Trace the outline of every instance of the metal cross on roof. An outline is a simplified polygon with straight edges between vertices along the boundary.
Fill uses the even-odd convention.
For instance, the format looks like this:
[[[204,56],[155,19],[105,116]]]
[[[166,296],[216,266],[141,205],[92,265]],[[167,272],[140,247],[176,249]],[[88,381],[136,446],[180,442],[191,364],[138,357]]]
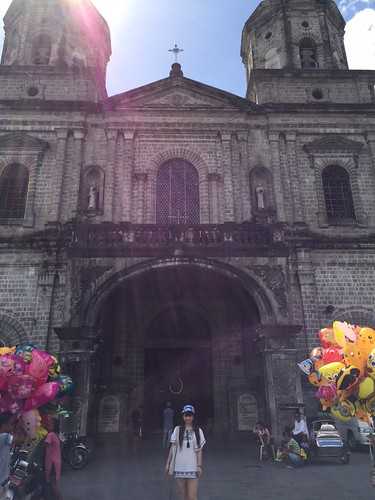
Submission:
[[[177,64],[178,60],[179,54],[183,52],[184,50],[185,49],[180,49],[176,43],[174,46],[174,48],[170,49],[169,48],[169,52],[173,53],[175,56],[175,61]]]

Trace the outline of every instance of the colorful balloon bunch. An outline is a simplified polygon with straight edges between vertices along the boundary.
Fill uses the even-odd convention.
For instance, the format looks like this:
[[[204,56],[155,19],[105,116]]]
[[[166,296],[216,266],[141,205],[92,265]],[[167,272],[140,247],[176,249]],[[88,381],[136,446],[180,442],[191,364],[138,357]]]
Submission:
[[[368,421],[370,416],[375,416],[375,330],[368,327],[354,326],[344,322],[335,321],[331,328],[324,328],[319,333],[320,346],[313,349],[309,359],[305,360],[298,364],[299,368],[307,375],[310,383],[317,387],[316,397],[320,400],[323,410],[328,411],[336,418],[342,421],[348,421],[354,416],[362,420]]]
[[[40,427],[40,415],[38,409],[44,407],[52,402],[56,402],[73,391],[74,387],[72,379],[66,375],[62,375],[58,360],[50,354],[37,348],[30,344],[0,349],[0,413],[9,412],[20,418],[28,436],[35,435]]]

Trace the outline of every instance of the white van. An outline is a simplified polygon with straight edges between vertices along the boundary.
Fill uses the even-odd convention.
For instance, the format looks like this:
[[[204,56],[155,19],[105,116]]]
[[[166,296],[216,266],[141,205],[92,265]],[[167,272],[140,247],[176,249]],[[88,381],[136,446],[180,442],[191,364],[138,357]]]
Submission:
[[[335,419],[335,425],[341,436],[346,441],[348,446],[350,450],[354,450],[361,446],[369,446],[369,435],[374,432],[374,428],[367,423],[357,419],[358,418],[353,418],[347,422],[343,422]]]

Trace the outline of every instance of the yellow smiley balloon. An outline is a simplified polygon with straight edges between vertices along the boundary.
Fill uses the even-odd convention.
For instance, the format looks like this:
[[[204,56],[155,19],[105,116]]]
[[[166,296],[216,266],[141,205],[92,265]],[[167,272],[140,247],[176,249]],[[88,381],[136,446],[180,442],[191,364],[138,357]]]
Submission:
[[[372,328],[366,327],[360,329],[357,345],[359,349],[363,354],[363,355],[368,356],[375,348],[375,332]]]
[[[342,322],[336,321],[333,324],[333,330],[335,341],[340,347],[344,348],[346,345],[346,340]]]
[[[359,387],[358,396],[360,400],[365,400],[369,398],[375,391],[375,383],[373,379],[369,377],[366,377],[359,385]]]
[[[357,343],[348,343],[344,349],[344,358],[346,366],[353,366],[359,369],[361,376],[364,376],[365,374],[368,358],[368,357],[365,351],[361,350]]]
[[[321,376],[325,379],[330,382],[335,382],[336,377],[337,377],[341,370],[345,369],[345,365],[343,363],[339,362],[333,362],[319,368],[319,372]]]

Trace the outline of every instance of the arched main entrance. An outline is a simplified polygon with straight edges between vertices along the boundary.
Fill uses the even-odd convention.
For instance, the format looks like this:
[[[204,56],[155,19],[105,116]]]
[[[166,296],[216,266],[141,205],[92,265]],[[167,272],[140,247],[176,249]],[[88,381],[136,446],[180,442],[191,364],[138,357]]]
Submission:
[[[239,281],[209,267],[205,268],[192,265],[154,267],[129,277],[114,287],[101,306],[97,319],[97,327],[101,332],[101,345],[93,372],[95,393],[90,412],[91,430],[97,432],[109,431],[116,432],[127,428],[132,408],[143,407],[145,429],[150,433],[161,429],[161,414],[163,406],[167,401],[171,401],[176,410],[190,401],[198,407],[200,421],[206,426],[212,426],[217,431],[230,430],[234,432],[241,429],[238,401],[253,401],[250,419],[264,418],[266,410],[262,358],[257,352],[253,340],[253,333],[260,320],[259,311],[255,302]],[[103,421],[103,400],[111,403],[122,414],[112,427]]]
[[[201,423],[205,426],[213,417],[213,395],[212,372],[211,331],[209,323],[200,310],[182,302],[178,302],[174,304],[169,304],[154,317],[146,331],[144,358],[144,422],[147,429],[156,431],[160,426],[160,417],[164,406],[167,401],[171,402],[174,408],[180,408],[189,401],[199,409]]]

